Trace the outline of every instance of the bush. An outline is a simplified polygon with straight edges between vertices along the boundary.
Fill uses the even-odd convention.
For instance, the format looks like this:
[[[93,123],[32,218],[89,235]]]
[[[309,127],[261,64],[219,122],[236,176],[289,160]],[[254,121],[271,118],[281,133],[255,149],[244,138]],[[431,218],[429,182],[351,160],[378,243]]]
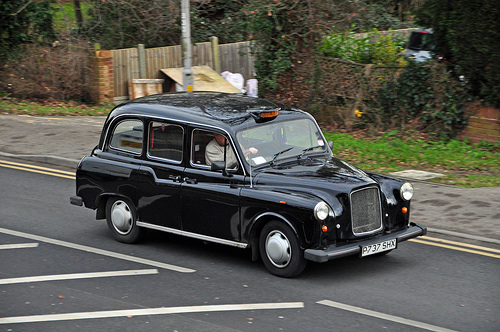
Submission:
[[[463,129],[467,123],[468,116],[465,111],[465,107],[470,98],[463,86],[449,77],[444,65],[434,62],[423,65],[411,61],[410,63],[397,80],[389,82],[379,91],[377,99],[378,104],[373,107],[364,118],[366,123],[376,124],[384,130],[393,129],[399,127],[404,127],[410,122],[415,123],[419,129],[443,137],[450,138],[456,136],[459,130]]]
[[[88,76],[88,67],[89,55],[86,42],[79,42],[74,44],[55,47],[45,47],[38,45],[28,45],[19,59],[8,61],[0,72],[0,91],[6,91],[14,97],[26,99],[41,99],[52,98],[60,100],[72,100],[86,102],[90,100]]]
[[[500,108],[500,29],[498,29],[498,17],[500,17],[500,7],[497,0],[428,0],[416,12],[417,23],[423,26],[433,28],[436,41],[436,53],[452,60],[458,75],[464,76],[468,88],[473,94],[495,106]]]
[[[1,15],[0,24],[0,60],[11,58],[16,55],[17,48],[21,45],[27,43],[32,43],[40,41],[51,42],[54,36],[54,32],[52,28],[52,10],[48,0],[36,1],[38,2],[30,1],[25,3],[24,1],[0,0],[0,11]]]
[[[147,48],[174,45],[179,45],[181,41],[181,10],[180,1],[170,0],[133,0],[127,1],[109,0],[105,1],[99,0],[90,0],[91,4],[88,18],[81,32],[85,37],[94,42],[98,42],[106,49],[112,49],[134,47],[138,44],[145,44]],[[245,30],[240,28],[238,17],[243,14],[240,11],[245,1],[212,0],[210,1],[191,1],[191,35],[193,43],[206,42],[210,36],[218,36],[221,43],[235,42],[248,39]]]
[[[84,24],[80,34],[93,42],[99,42],[104,49],[112,49],[134,47],[140,43],[144,44],[148,47],[155,47],[171,45],[178,45],[181,39],[180,20],[180,8],[179,1],[169,0],[134,0],[126,1],[110,0],[106,1],[96,0],[90,0],[91,5],[88,19]]]
[[[401,40],[395,39],[389,34],[384,35],[374,28],[371,32],[367,33],[362,36],[351,31],[343,33],[333,33],[323,38],[323,42],[319,48],[320,55],[348,60],[364,64],[391,65],[405,65],[406,63],[403,54],[405,43]]]

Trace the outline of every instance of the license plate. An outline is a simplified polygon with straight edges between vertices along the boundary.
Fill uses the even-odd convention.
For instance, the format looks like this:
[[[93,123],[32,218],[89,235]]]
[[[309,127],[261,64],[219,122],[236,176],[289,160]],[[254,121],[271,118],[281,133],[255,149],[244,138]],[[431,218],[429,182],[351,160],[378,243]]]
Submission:
[[[361,249],[361,257],[367,256],[390,250],[395,249],[397,244],[397,240],[395,239],[390,239],[392,240],[387,240],[382,242],[370,245],[362,246]]]

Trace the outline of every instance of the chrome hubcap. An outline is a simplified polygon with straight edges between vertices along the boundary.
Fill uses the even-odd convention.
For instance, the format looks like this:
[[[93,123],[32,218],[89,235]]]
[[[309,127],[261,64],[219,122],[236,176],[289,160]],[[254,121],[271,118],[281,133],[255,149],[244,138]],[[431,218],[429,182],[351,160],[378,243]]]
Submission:
[[[274,230],[267,235],[266,242],[265,244],[267,256],[272,264],[278,268],[282,268],[286,267],[289,263],[291,258],[291,248],[290,243],[286,236],[280,231]]]
[[[131,211],[129,207],[125,202],[121,201],[116,201],[113,205],[111,209],[111,221],[113,225],[117,232],[123,235],[129,233],[132,228],[133,224],[133,216]]]

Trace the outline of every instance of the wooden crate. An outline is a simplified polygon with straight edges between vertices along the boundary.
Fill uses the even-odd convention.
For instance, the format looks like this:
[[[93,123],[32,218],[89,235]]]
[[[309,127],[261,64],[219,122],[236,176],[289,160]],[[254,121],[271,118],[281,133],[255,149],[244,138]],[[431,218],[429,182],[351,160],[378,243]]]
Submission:
[[[163,79],[130,79],[129,82],[129,99],[133,99],[149,95],[163,93],[162,85],[164,81]]]

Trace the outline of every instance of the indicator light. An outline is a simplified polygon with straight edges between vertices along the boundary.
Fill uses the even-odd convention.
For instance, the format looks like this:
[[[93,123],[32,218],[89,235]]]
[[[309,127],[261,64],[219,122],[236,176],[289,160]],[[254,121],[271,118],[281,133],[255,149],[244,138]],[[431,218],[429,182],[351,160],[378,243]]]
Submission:
[[[260,115],[259,113],[260,117],[265,118],[269,118],[276,117],[279,113],[279,111],[277,110],[273,111],[261,112]]]
[[[402,209],[402,213],[405,214],[408,212],[408,211],[407,207],[403,207]]]
[[[323,227],[322,225],[322,230],[325,234],[328,230],[328,227],[325,225]]]

